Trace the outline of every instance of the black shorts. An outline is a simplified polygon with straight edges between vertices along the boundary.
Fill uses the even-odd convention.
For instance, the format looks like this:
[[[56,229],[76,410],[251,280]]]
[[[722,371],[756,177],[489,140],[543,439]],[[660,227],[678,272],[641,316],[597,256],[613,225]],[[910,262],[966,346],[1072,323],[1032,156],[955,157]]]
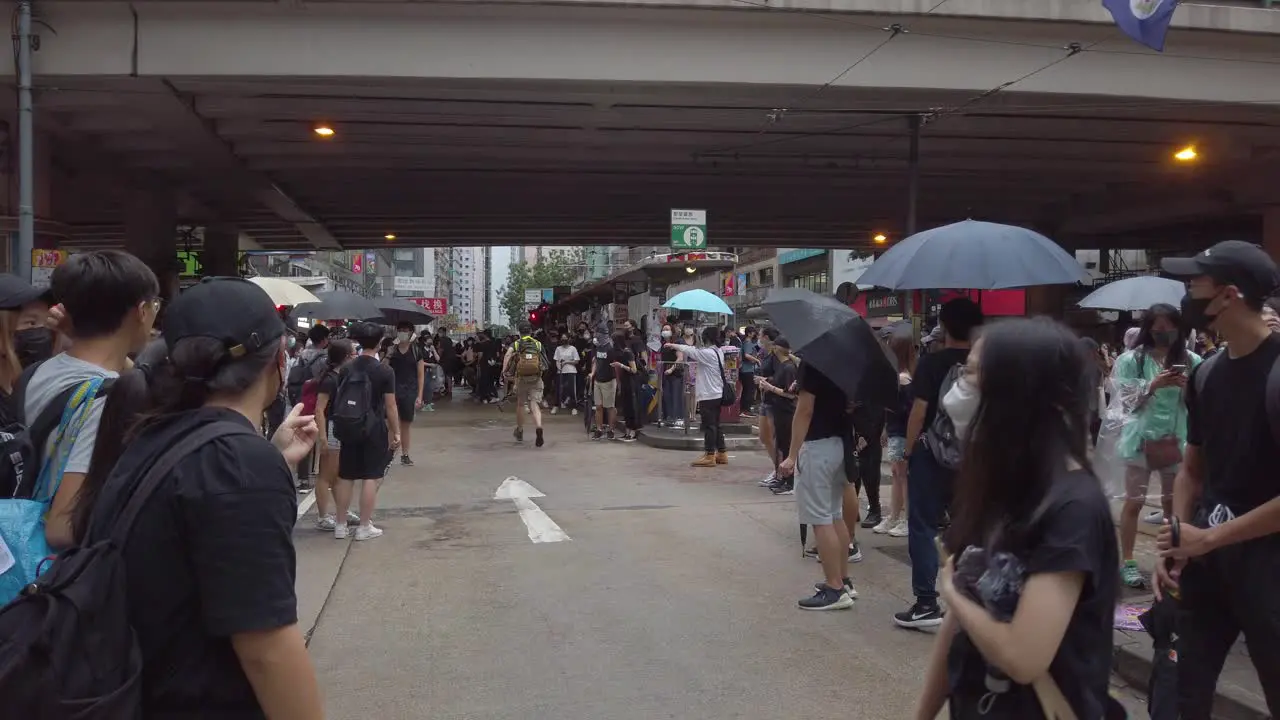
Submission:
[[[412,422],[415,416],[416,404],[417,397],[416,390],[410,389],[397,389],[395,394],[397,410],[399,418],[402,423]]]
[[[376,432],[365,442],[343,442],[339,451],[338,478],[345,480],[383,479],[393,457],[393,451],[389,446],[388,431],[384,423],[380,432]]]

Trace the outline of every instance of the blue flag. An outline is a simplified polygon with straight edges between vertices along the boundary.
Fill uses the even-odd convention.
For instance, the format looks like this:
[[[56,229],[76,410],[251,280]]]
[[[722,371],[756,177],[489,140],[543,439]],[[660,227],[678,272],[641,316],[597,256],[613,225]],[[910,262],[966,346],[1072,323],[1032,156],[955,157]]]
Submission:
[[[1136,41],[1157,51],[1163,51],[1166,35],[1179,0],[1102,0],[1103,6],[1110,12],[1118,27],[1126,34]]]

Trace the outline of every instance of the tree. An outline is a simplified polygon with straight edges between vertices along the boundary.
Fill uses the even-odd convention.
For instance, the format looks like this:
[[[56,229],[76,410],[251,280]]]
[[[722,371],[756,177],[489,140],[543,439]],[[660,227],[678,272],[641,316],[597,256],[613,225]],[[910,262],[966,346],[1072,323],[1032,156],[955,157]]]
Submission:
[[[582,247],[563,250],[552,250],[544,254],[540,261],[532,265],[522,261],[511,264],[508,280],[498,291],[501,307],[512,327],[516,327],[520,321],[527,319],[524,295],[526,289],[537,288],[552,288],[558,286],[572,285],[585,268],[585,254]]]

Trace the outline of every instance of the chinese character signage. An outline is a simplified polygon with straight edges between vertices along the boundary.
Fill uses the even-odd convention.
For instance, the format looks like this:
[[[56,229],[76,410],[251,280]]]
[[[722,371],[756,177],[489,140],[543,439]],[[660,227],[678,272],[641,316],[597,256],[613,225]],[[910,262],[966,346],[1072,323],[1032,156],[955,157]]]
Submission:
[[[433,316],[441,317],[448,314],[448,304],[446,298],[426,298],[419,297],[408,299],[422,307],[424,311]]]

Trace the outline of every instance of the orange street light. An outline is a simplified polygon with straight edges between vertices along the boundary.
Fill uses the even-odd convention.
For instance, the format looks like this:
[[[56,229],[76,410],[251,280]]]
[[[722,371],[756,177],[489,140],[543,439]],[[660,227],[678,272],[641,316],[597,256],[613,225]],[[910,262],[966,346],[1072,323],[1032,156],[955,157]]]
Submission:
[[[396,240],[397,236],[393,233],[388,233],[383,237],[388,241],[392,241]]]
[[[1180,162],[1190,162],[1196,160],[1198,157],[1198,151],[1194,145],[1189,145],[1174,153],[1173,157]]]
[[[877,244],[884,244],[888,239],[886,235],[882,233],[878,233],[873,236],[873,241]]]
[[[314,133],[319,136],[326,138],[334,136],[335,132],[333,128],[327,125],[319,125],[314,128]]]

